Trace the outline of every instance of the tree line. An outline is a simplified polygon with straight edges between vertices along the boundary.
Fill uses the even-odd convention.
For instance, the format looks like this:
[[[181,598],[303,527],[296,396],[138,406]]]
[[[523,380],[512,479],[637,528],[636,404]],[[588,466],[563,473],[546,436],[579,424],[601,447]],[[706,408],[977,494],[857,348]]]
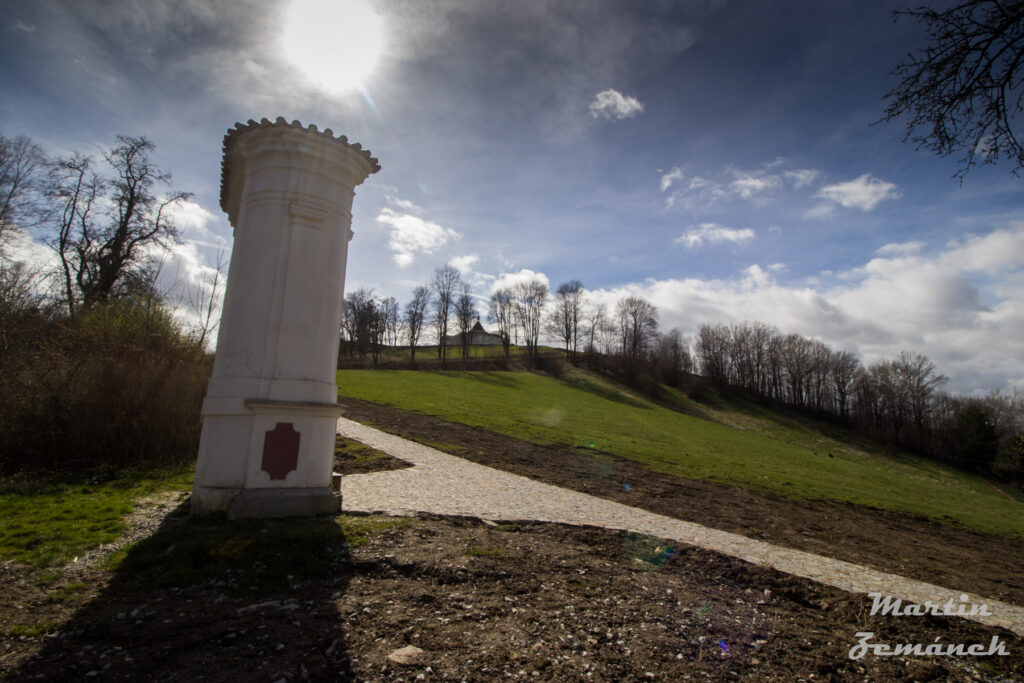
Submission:
[[[1024,483],[1024,397],[1020,392],[1009,396],[995,391],[985,398],[952,395],[941,390],[948,380],[926,356],[906,350],[894,358],[865,365],[850,351],[832,349],[822,342],[783,332],[762,322],[748,322],[729,326],[704,323],[699,329],[693,346],[702,374],[718,386],[738,388],[759,398],[775,401],[808,413],[848,424],[873,437],[963,468],[983,471],[1001,479],[1019,484]]]
[[[552,293],[547,283],[539,278],[528,278],[497,289],[488,298],[474,297],[472,285],[463,279],[456,268],[449,264],[436,269],[430,283],[415,287],[408,302],[403,308],[394,297],[379,297],[371,290],[361,288],[346,294],[343,305],[340,354],[352,357],[368,357],[376,364],[384,348],[407,347],[412,363],[420,346],[433,346],[439,361],[444,364],[452,351],[452,338],[457,342],[455,349],[462,359],[469,358],[470,332],[481,319],[476,300],[486,301],[486,320],[493,325],[506,358],[511,356],[511,346],[522,346],[529,367],[535,367],[539,359],[542,335],[561,346],[567,358],[575,363],[584,355],[621,355],[636,364],[649,362],[648,351],[654,343],[666,363],[673,362],[682,373],[692,371],[689,353],[683,346],[681,335],[675,329],[667,335],[657,334],[657,309],[641,297],[624,297],[611,315],[604,304],[591,304],[581,281],[571,280],[561,284]]]
[[[494,325],[507,359],[512,345],[523,345],[528,366],[537,367],[541,337],[560,346],[566,359],[612,375],[656,397],[663,383],[698,394],[704,383],[693,378],[699,375],[719,390],[740,391],[762,401],[778,403],[813,416],[841,423],[883,442],[892,443],[926,456],[1017,484],[1024,484],[1024,395],[994,393],[984,398],[952,395],[942,390],[948,380],[926,356],[906,350],[894,358],[866,365],[853,353],[756,321],[730,325],[702,323],[692,338],[675,329],[660,331],[658,309],[641,296],[623,296],[612,309],[591,300],[579,279],[561,283],[552,294],[543,281],[534,277],[494,291],[487,300],[487,320]],[[448,351],[446,337],[454,329],[463,358],[468,358],[468,332],[478,320],[470,286],[453,266],[438,267],[430,284],[417,287],[403,310],[394,298],[375,298],[369,290],[351,292],[345,299],[343,347],[350,354],[371,355],[375,363],[383,346],[407,345],[412,362],[428,331],[436,342],[438,359],[444,364]]]
[[[432,339],[439,362],[445,367],[451,351],[451,337],[457,341],[456,350],[464,360],[470,356],[470,332],[480,319],[471,286],[454,266],[448,264],[436,269],[430,282],[415,288],[403,309],[393,297],[377,297],[372,290],[361,288],[346,295],[343,303],[340,353],[350,356],[371,357],[376,364],[384,347],[408,346],[411,363],[415,363],[417,348]],[[521,341],[525,345],[528,362],[535,365],[544,316],[544,309],[550,294],[547,284],[536,277],[496,291],[489,299],[488,321],[497,324],[497,333],[506,358],[511,355],[511,346]]]

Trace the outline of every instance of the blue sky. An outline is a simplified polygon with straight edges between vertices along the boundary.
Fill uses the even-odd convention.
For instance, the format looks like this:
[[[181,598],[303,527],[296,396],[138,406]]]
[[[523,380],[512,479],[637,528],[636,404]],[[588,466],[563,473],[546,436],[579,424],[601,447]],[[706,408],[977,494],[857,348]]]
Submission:
[[[976,168],[961,185],[951,178],[958,164],[903,143],[901,124],[872,124],[884,110],[882,96],[896,83],[890,69],[925,38],[919,27],[890,15],[902,2],[708,2],[380,0],[370,3],[384,30],[380,59],[360,88],[338,91],[319,84],[285,53],[287,2],[160,0],[2,2],[0,134],[32,136],[53,154],[109,148],[117,133],[149,136],[177,188],[195,193],[179,217],[186,234],[166,269],[187,286],[208,274],[219,245],[230,250],[231,230],[218,206],[221,137],[236,121],[280,116],[330,128],[371,149],[383,168],[357,191],[346,288],[369,287],[403,301],[444,262],[455,262],[483,300],[498,283],[535,272],[553,284],[580,278],[596,302],[613,303],[625,293],[645,295],[658,306],[662,325],[691,335],[702,321],[729,323],[756,319],[857,352],[868,363],[912,349],[932,357],[955,391],[973,393],[1024,385],[1024,182],[1003,166]],[[316,14],[338,42],[366,33],[351,26],[342,0],[341,15]]]

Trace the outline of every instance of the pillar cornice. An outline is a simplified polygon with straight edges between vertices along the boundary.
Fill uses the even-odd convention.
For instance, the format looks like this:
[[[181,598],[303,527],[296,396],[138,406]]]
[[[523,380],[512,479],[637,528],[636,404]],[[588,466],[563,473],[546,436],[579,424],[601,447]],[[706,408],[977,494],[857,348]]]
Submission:
[[[335,137],[331,128],[320,131],[314,123],[304,127],[297,119],[289,123],[281,116],[274,121],[265,118],[258,122],[251,119],[245,124],[238,123],[224,135],[223,147],[220,202],[232,225],[236,226],[247,169],[252,164],[262,164],[282,168],[296,167],[294,160],[301,155],[305,169],[310,169],[310,159],[318,159],[323,165],[324,183],[333,184],[329,178],[338,174],[348,176],[349,184],[353,186],[380,169],[379,161],[358,143],[350,143],[345,135]]]

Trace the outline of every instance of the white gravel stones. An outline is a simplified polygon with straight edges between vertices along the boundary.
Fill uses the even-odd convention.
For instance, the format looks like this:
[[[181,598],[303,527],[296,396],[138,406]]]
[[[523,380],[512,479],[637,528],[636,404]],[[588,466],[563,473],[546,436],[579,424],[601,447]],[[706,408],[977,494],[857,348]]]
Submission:
[[[990,626],[1001,626],[1024,638],[1024,608],[974,595],[965,590],[953,590],[846,562],[783,547],[653,513],[483,466],[342,418],[338,422],[338,433],[414,464],[413,468],[346,476],[342,478],[343,509],[347,511],[407,516],[419,512],[509,521],[528,520],[601,527],[640,533],[698,546],[854,593],[877,592],[913,603],[945,603],[949,598],[959,605],[961,593],[967,593],[971,605],[988,604],[989,615],[978,614],[968,618]]]

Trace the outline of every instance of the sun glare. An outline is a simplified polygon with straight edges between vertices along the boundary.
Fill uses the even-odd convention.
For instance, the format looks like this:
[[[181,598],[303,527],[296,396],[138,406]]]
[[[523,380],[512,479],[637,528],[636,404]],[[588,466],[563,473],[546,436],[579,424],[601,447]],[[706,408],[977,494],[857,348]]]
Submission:
[[[383,47],[384,29],[382,20],[365,0],[293,0],[287,12],[283,38],[286,58],[319,87],[332,92],[339,92],[360,87],[376,65]]]

